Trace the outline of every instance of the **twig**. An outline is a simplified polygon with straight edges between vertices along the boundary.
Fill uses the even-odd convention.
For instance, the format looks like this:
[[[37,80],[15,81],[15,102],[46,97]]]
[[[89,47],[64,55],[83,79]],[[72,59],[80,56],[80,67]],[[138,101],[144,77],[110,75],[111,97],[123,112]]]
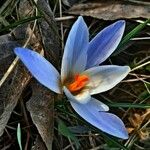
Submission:
[[[58,17],[54,19],[57,21],[63,21],[73,19],[76,17],[74,16],[64,16],[62,17]]]
[[[138,38],[132,38],[131,40],[135,41],[138,40],[150,40],[150,37],[140,37]]]
[[[141,81],[141,80],[145,82],[147,82],[143,80],[148,78],[139,78],[137,79],[131,79],[120,81],[123,82],[134,82]]]
[[[136,20],[136,22],[140,23],[144,23],[144,21],[140,20]],[[150,23],[147,23],[147,26],[150,26]]]
[[[131,72],[136,70],[146,65],[150,64],[150,61],[147,62],[136,67],[131,70]]]
[[[61,29],[61,41],[62,49],[63,51],[64,43],[63,45],[64,41],[64,37],[63,32],[64,34],[63,29],[63,23],[62,22],[60,23]],[[60,17],[62,17],[62,5],[61,0],[59,0],[59,5]]]

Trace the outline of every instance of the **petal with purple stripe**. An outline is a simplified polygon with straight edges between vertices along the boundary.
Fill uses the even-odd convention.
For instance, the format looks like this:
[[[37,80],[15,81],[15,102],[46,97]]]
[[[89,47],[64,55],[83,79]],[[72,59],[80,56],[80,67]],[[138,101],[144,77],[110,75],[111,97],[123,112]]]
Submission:
[[[124,32],[125,26],[125,22],[124,20],[120,20],[107,27],[97,34],[90,42],[88,50],[87,63],[86,68],[90,68],[98,65],[107,59],[114,51],[117,47],[121,40]]]

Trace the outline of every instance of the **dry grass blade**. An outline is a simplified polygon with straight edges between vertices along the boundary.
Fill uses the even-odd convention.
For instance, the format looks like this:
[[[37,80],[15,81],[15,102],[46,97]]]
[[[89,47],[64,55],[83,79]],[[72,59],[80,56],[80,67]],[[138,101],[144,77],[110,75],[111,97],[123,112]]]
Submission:
[[[9,67],[8,69],[0,81],[0,88],[2,85],[8,77],[13,70],[17,64],[19,59],[17,56],[15,59]]]
[[[136,67],[131,70],[132,72],[140,68],[149,64],[150,64],[150,61],[147,62],[142,64]]]

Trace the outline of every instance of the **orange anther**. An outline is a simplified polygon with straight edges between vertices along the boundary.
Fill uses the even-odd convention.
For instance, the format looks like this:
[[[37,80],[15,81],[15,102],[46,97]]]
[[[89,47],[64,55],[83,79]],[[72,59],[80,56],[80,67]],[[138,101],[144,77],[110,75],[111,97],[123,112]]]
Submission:
[[[89,80],[88,76],[86,75],[81,75],[77,74],[76,76],[75,74],[74,80],[69,86],[68,84],[68,88],[71,92],[75,92],[82,89],[87,83]]]

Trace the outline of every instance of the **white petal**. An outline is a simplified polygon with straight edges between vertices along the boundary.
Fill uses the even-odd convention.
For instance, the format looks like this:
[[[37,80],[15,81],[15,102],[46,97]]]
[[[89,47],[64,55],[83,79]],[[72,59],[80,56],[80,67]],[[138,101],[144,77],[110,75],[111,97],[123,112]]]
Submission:
[[[96,109],[94,110],[101,111],[109,111],[109,107],[105,104],[98,100],[92,97],[91,96],[91,100],[87,103],[86,102],[86,107],[92,108],[91,109],[91,110]]]
[[[89,69],[82,73],[85,74],[90,77],[89,83],[85,86],[89,89],[90,93],[91,94],[95,94],[99,93],[104,92],[112,88],[116,85],[127,76],[130,71],[130,67],[128,66],[123,66],[109,65],[105,65],[107,66],[102,66],[94,67]]]
[[[62,82],[67,78],[73,74],[82,72],[85,68],[87,59],[87,52],[89,41],[89,36],[88,29],[82,17],[80,16],[77,20],[72,27],[72,28],[68,36],[65,47],[63,58],[62,60],[61,75]]]
[[[85,90],[81,92],[77,95],[76,96],[72,95],[72,93],[64,86],[63,88],[64,92],[69,100],[80,103],[84,104],[88,102],[89,100],[90,102],[91,97],[89,91],[87,90]]]

